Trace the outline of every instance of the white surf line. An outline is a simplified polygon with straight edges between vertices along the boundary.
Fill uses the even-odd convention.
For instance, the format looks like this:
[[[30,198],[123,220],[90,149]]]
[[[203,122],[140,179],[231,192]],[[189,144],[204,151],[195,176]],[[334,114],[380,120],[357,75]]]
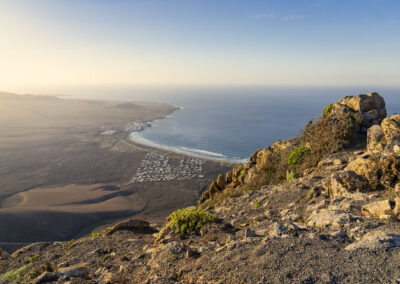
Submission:
[[[130,140],[136,143],[155,148],[186,155],[202,158],[206,158],[229,162],[240,163],[247,162],[247,159],[240,159],[230,158],[222,154],[204,150],[186,147],[180,146],[176,147],[168,146],[160,144],[139,136],[139,132],[132,132],[129,136]]]

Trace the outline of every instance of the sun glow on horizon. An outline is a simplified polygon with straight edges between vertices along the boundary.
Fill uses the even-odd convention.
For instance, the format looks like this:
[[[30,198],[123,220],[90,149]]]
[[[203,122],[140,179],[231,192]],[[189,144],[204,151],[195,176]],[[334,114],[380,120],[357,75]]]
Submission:
[[[32,86],[93,84],[249,84],[298,85],[351,85],[360,84],[399,85],[400,67],[400,20],[394,16],[400,10],[397,2],[388,0],[379,2],[354,0],[332,4],[322,1],[306,1],[294,4],[289,1],[250,1],[246,2],[182,1],[90,1],[49,1],[3,0],[0,5],[0,90]],[[322,2],[312,7],[311,2]]]

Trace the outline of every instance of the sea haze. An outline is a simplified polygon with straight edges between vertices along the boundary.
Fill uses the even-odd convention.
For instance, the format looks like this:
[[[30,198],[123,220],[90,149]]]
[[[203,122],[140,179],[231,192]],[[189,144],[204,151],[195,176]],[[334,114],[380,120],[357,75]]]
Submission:
[[[339,88],[307,88],[303,87],[291,88],[251,87],[196,87],[174,88],[170,87],[158,88],[143,87],[139,88],[119,87],[106,88],[77,88],[65,90],[65,93],[79,98],[160,101],[183,107],[164,119],[156,120],[151,123],[152,127],[140,132],[131,134],[131,139],[136,142],[173,151],[223,160],[239,161],[247,159],[254,151],[272,144],[276,140],[289,138],[300,133],[302,129],[311,118],[319,116],[324,106],[347,95],[353,95],[373,91],[377,91],[385,98],[389,115],[400,111],[400,89],[378,88],[364,89],[347,87]]]

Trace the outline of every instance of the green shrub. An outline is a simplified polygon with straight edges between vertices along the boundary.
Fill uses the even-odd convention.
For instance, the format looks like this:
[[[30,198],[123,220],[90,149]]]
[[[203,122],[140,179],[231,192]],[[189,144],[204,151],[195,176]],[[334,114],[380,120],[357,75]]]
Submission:
[[[297,164],[302,157],[306,154],[310,152],[310,149],[307,147],[299,147],[297,148],[291,152],[287,160],[288,164],[289,165],[293,165]]]
[[[287,182],[291,183],[293,181],[295,177],[295,173],[291,170],[289,171],[287,171],[286,176],[286,178]]]
[[[26,265],[16,269],[11,270],[2,275],[0,275],[0,280],[4,281],[8,281],[10,283],[27,283],[30,278],[30,273],[32,272],[32,268],[33,268],[32,264],[28,264]]]
[[[333,104],[330,104],[328,105],[323,109],[322,116],[325,117],[329,116],[332,112],[333,106]]]
[[[94,239],[99,237],[102,235],[99,233],[91,233],[91,237],[90,235],[89,239]]]
[[[254,205],[255,210],[256,209],[260,206],[260,202],[258,201],[257,200],[255,204]]]
[[[213,223],[216,219],[214,215],[205,212],[199,208],[197,209],[194,207],[187,207],[189,208],[180,209],[174,212],[167,218],[170,223],[170,227],[174,232],[176,234],[184,235],[195,231],[199,232],[202,226],[207,223]]]

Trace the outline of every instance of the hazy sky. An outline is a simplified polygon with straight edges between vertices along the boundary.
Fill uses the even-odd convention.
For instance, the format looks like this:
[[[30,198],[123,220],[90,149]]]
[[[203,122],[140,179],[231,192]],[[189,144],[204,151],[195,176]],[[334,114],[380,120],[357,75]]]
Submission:
[[[400,0],[180,0],[108,0],[0,0],[0,90],[9,89],[15,86],[88,84],[234,84],[355,85],[359,84],[376,85],[400,85]]]

